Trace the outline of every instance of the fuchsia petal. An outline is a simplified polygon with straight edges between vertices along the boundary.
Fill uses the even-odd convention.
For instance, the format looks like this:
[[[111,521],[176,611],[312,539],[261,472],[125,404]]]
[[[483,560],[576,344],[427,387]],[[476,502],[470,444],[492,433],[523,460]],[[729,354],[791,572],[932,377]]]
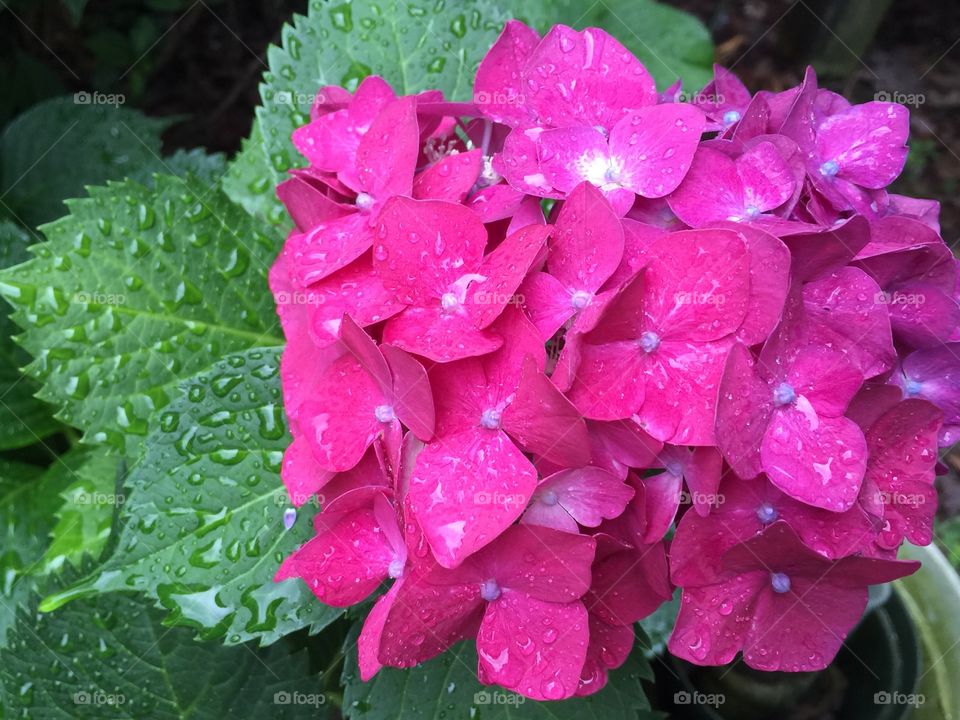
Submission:
[[[503,428],[527,450],[551,462],[568,466],[586,465],[590,458],[589,439],[584,421],[578,411],[537,367],[532,358],[528,357],[524,360],[522,378],[512,401],[503,413]]]
[[[766,213],[781,206],[793,195],[795,184],[792,172],[775,145],[769,142],[760,142],[736,159],[736,168],[744,187],[746,206]]]
[[[833,160],[839,165],[841,177],[863,187],[877,189],[889,184],[900,174],[907,156],[906,142],[909,132],[909,112],[905,106],[894,103],[871,102],[855,106],[826,119],[817,130],[816,145],[817,157],[824,161]]]
[[[590,615],[589,626],[590,641],[577,695],[582,696],[592,695],[607,685],[607,670],[618,667],[624,663],[632,650],[634,642],[633,628],[626,626],[612,626],[600,620],[594,615]]]
[[[482,154],[480,149],[446,156],[416,176],[413,185],[413,197],[417,199],[429,199],[462,202],[476,183],[482,167]]]
[[[435,410],[434,401],[427,373],[422,364],[408,354],[397,348],[390,345],[381,345],[381,351],[389,366],[392,377],[392,389],[391,393],[398,417],[420,441],[426,442],[432,439],[435,426]]]
[[[410,307],[389,320],[384,329],[383,340],[411,353],[439,362],[448,362],[464,358],[482,355],[495,351],[503,342],[495,333],[476,329],[470,318],[464,314],[444,312],[438,303],[435,307]]]
[[[747,308],[743,322],[736,332],[737,339],[748,345],[760,343],[770,335],[780,319],[789,288],[791,261],[790,251],[781,241],[772,235],[757,228],[745,226],[734,227],[726,225],[737,231],[746,246],[749,258],[749,268],[750,288]]]
[[[745,346],[737,343],[730,352],[720,384],[716,417],[716,434],[717,446],[734,472],[742,478],[749,479],[759,474],[762,470],[759,449],[773,411],[773,398],[770,386],[756,373],[753,357]]]
[[[589,183],[581,183],[570,194],[564,202],[557,218],[547,263],[547,271],[572,291],[594,294],[618,267],[622,259],[624,242],[620,220],[601,193]]]
[[[470,210],[462,205],[436,200],[414,200],[402,197],[394,197],[384,206],[377,223],[377,241],[374,250],[374,266],[388,288],[392,288],[402,302],[413,304],[441,298],[461,276],[475,271],[480,263],[487,240],[486,230],[477,216]]]
[[[585,467],[586,468],[564,470],[544,478],[538,486],[531,503],[521,521],[569,532],[577,532],[577,524],[596,528],[604,518],[612,518],[621,514],[627,502],[633,497],[634,491],[615,475],[599,468]]]
[[[419,152],[419,132],[416,113],[416,100],[406,96],[388,104],[377,116],[361,140],[357,149],[356,190],[363,190],[371,194],[374,199],[381,202],[394,195],[407,195],[411,193],[414,173]],[[348,178],[341,176],[342,180],[349,185]]]
[[[522,74],[526,84],[522,90],[544,126],[599,126],[609,131],[624,114],[624,109],[655,104],[656,88],[646,68],[618,41],[603,30],[591,27],[579,32],[563,25],[555,25],[546,35],[528,60]]]
[[[294,233],[288,240],[287,251],[294,275],[301,286],[308,286],[347,266],[369,250],[374,240],[369,215],[361,212],[355,212],[317,225],[307,233]]]
[[[394,553],[381,534],[372,507],[345,513],[333,513],[337,517],[326,525],[324,529],[284,561],[276,575],[276,581],[299,576],[323,603],[337,607],[345,607],[361,601],[374,591],[385,577]]]
[[[549,187],[563,193],[569,193],[580,183],[585,181],[599,187],[604,187],[608,182],[606,174],[610,164],[610,150],[604,134],[594,127],[578,126],[547,130],[538,136],[536,145],[539,156],[539,166],[542,172],[541,178],[525,177],[525,181],[533,185],[543,182]]]
[[[323,222],[327,222],[354,212],[354,207],[343,205],[332,200],[313,184],[303,178],[295,176],[277,186],[276,194],[292,217],[300,232],[306,232]]]
[[[539,332],[544,342],[549,340],[575,312],[572,302],[572,293],[558,280],[552,275],[540,272],[535,272],[528,275],[517,294],[521,297],[524,309]]]
[[[481,682],[497,684],[535,700],[559,700],[573,695],[579,685],[580,671],[585,662],[589,636],[587,612],[580,601],[561,604],[536,600],[523,594],[505,590],[496,601],[489,603],[477,636],[478,678]]]
[[[610,154],[622,167],[619,184],[645,198],[657,198],[665,196],[674,191],[684,178],[689,170],[704,127],[705,119],[702,113],[691,105],[681,104],[665,104],[640,108],[619,122],[610,132]]]
[[[334,471],[322,469],[313,457],[309,442],[306,436],[301,435],[293,440],[285,451],[281,468],[281,476],[292,503],[295,507],[299,507],[308,502],[325,485],[335,476]]]
[[[545,225],[529,225],[509,235],[491,252],[485,256],[479,266],[478,273],[483,279],[471,284],[467,294],[466,303],[467,311],[478,328],[485,328],[492,324],[508,304],[520,304],[519,298],[514,294],[529,269],[541,251],[553,228]]]
[[[775,411],[763,440],[761,448],[762,466],[772,482],[789,495],[803,502],[837,512],[848,510],[857,499],[866,466],[866,443],[862,432],[854,422],[844,417],[822,417],[800,396],[795,408],[782,408]]]
[[[908,355],[902,363],[902,379],[897,379],[907,397],[917,397],[928,400],[941,409],[947,423],[954,424],[960,421],[960,343],[948,343],[938,347],[919,350]]]
[[[314,457],[322,468],[335,471],[349,470],[358,462],[375,437],[387,423],[381,422],[376,415],[376,408],[385,404],[386,398],[375,381],[352,356],[346,355],[335,362],[318,382],[313,396],[301,406],[300,428],[309,441]]]
[[[532,116],[524,97],[525,90],[518,68],[523,66],[538,45],[540,39],[535,30],[516,20],[508,20],[497,40],[484,57],[477,70],[474,85],[474,101],[482,114],[493,120],[511,125],[531,124]]]
[[[389,612],[401,587],[401,582],[397,581],[385,595],[379,598],[365,619],[362,629],[357,642],[358,654],[358,662],[361,678],[365,682],[370,680],[382,667],[378,657],[384,627]]]
[[[747,210],[743,184],[733,160],[723,153],[703,145],[697,150],[684,181],[667,199],[671,210],[684,222],[692,227],[700,227],[716,222],[734,218],[741,219]]]
[[[418,456],[409,491],[413,511],[438,562],[445,567],[455,567],[472,553],[492,541],[522,513],[536,486],[536,474],[531,464],[502,432],[478,428],[429,443]]]
[[[792,274],[800,280],[807,281],[838,270],[849,262],[870,241],[870,225],[864,217],[855,216],[830,228],[782,237],[783,242],[790,250],[792,258]]]

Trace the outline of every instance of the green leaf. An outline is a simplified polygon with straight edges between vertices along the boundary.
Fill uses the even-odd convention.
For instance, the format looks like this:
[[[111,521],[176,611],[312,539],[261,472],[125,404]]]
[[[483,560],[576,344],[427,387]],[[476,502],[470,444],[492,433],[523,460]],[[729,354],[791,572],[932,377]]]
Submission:
[[[283,181],[284,177],[271,166],[266,155],[259,121],[255,120],[250,136],[243,141],[242,149],[231,162],[222,184],[224,192],[235,202],[243,206],[250,214],[258,216],[273,224],[280,225],[289,224],[287,213],[274,192],[276,185]]]
[[[477,656],[473,642],[460,643],[442,655],[411,669],[384,668],[366,684],[359,679],[355,646],[357,629],[347,638],[348,651],[342,679],[345,686],[343,704],[345,716],[355,720],[434,720],[438,718],[482,718],[486,720],[591,720],[637,720],[654,717],[639,681],[652,678],[649,666],[639,653],[634,651],[623,666],[611,673],[607,686],[593,696],[556,702],[535,702],[498,687],[481,685],[476,677]]]
[[[570,0],[564,15],[579,29],[591,26],[598,26],[615,36],[647,67],[661,90],[681,78],[686,91],[698,91],[711,80],[714,57],[713,43],[708,29],[693,15],[668,5],[650,0],[605,0],[599,3],[588,0]]]
[[[152,189],[131,181],[90,189],[91,198],[69,201],[70,215],[42,228],[50,242],[31,248],[37,257],[22,265],[0,272],[0,291],[17,309],[13,318],[25,329],[20,342],[35,358],[26,371],[43,382],[41,397],[59,406],[58,418],[85,431],[84,441],[110,444],[130,458],[139,457],[150,419],[166,406],[180,381],[209,367],[223,355],[252,347],[282,343],[265,273],[276,251],[276,239],[263,234],[260,224],[217,191],[195,180],[158,176]]]
[[[651,659],[665,650],[668,639],[673,630],[679,609],[681,592],[678,588],[671,600],[662,604],[656,611],[638,623],[646,635],[648,641],[643,646],[643,653],[647,658]]]
[[[0,460],[0,553],[0,646],[4,646],[7,628],[13,621],[16,608],[23,603],[35,587],[32,573],[37,569],[48,542],[49,533],[55,522],[55,513],[62,502],[60,494],[73,478],[73,472],[82,460],[82,453],[69,453],[60,458],[45,472],[35,466]]]
[[[208,187],[216,186],[228,170],[225,156],[220,153],[207,154],[203,149],[198,148],[189,151],[178,150],[172,155],[162,159],[156,157],[153,163],[132,174],[131,178],[145,185],[152,186],[154,174],[168,174],[184,178],[191,174],[200,183]]]
[[[115,511],[125,497],[116,491],[118,458],[110,456],[101,448],[86,452],[83,462],[77,467],[71,484],[60,494],[64,503],[56,514],[57,522],[52,531],[52,540],[43,557],[43,565],[36,571],[44,574],[61,570],[67,562],[77,567],[84,556],[99,557],[109,537]]]
[[[517,16],[541,25],[550,4],[544,0],[500,4],[492,0],[460,0],[456,2],[423,2],[408,0],[312,0],[307,16],[294,16],[293,23],[282,30],[282,46],[268,49],[269,68],[260,89],[263,103],[257,110],[266,156],[274,170],[280,173],[303,163],[289,141],[293,129],[307,122],[313,99],[324,85],[339,85],[351,90],[368,74],[382,75],[398,94],[409,94],[432,88],[442,89],[449,100],[470,100],[476,67],[499,33],[505,20]]]
[[[47,598],[41,606],[45,611],[81,595],[133,588],[149,594],[172,613],[166,622],[193,626],[204,639],[224,636],[230,645],[256,638],[265,644],[306,626],[314,633],[340,616],[341,611],[322,605],[298,579],[275,584],[272,579],[283,558],[312,536],[310,512],[303,510],[291,531],[284,530],[283,516],[289,500],[278,476],[283,452],[289,442],[281,404],[278,349],[264,349],[231,356],[183,386],[181,396],[159,415],[159,426],[149,439],[145,456],[128,475],[130,491],[121,512],[122,531],[116,553],[93,576],[63,594]]]
[[[153,165],[160,153],[160,133],[168,123],[164,120],[149,118],[134,110],[106,102],[111,96],[81,92],[74,96],[53,98],[35,105],[10,123],[0,137],[0,200],[24,225],[35,226],[54,219],[65,213],[63,201],[82,194],[84,185],[101,184],[109,179],[118,179],[132,174],[144,165]]]
[[[13,342],[12,337],[18,329],[5,312],[0,312],[0,450],[14,449],[30,445],[52,434],[60,425],[53,419],[53,407],[33,397],[40,387],[35,381],[22,375],[20,368],[29,362],[29,356]],[[9,267],[28,259],[29,236],[13,223],[0,221],[0,268]]]
[[[58,718],[128,718],[220,720],[224,718],[326,718],[330,712],[314,678],[310,676],[306,652],[292,654],[281,646],[265,649],[194,643],[188,630],[163,628],[160,613],[125,594],[113,594],[68,606],[53,614],[20,614],[8,649],[0,651],[0,673],[10,717]]]

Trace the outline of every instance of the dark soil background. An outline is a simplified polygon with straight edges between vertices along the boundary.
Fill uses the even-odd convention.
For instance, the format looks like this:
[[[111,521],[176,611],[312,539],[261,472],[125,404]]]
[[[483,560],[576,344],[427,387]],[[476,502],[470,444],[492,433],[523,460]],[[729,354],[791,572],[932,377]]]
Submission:
[[[250,129],[268,44],[279,42],[281,26],[295,12],[306,12],[306,0],[0,0],[0,90],[0,125],[44,97],[82,90],[124,94],[128,104],[149,114],[177,119],[164,135],[166,150],[203,146],[211,151],[235,152]],[[822,84],[858,102],[875,99],[906,99],[912,103],[912,152],[905,172],[895,187],[900,193],[941,200],[943,237],[955,248],[960,236],[960,94],[960,2],[929,0],[667,0],[670,4],[692,13],[708,25],[717,47],[717,62],[735,70],[751,89],[780,90],[799,83],[807,61],[819,68]],[[945,457],[956,473],[944,485],[943,512],[950,516],[960,514],[959,452]]]

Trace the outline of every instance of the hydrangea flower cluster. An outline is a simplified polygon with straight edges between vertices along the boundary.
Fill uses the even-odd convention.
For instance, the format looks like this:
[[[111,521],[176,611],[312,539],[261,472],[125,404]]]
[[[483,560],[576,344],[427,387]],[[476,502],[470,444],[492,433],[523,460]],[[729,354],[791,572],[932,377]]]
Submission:
[[[819,86],[811,69],[798,88],[752,94],[726,69],[688,102],[677,85],[660,95],[645,67],[608,33],[555,26],[544,37],[512,20],[478,67],[473,103],[449,103],[436,91],[398,98],[382,78],[368,76],[354,92],[327,86],[292,141],[310,163],[277,188],[296,225],[269,276],[288,344],[282,362],[283,391],[293,437],[281,473],[295,505],[321,497],[315,536],[284,561],[276,578],[301,577],[323,603],[354,606],[388,585],[369,611],[359,639],[360,671],[368,679],[383,666],[411,667],[466,639],[477,642],[479,678],[542,701],[596,693],[632,650],[635,624],[681,589],[682,603],[668,649],[694,664],[724,664],[737,657],[761,670],[813,671],[827,666],[866,608],[868,587],[912,573],[917,564],[895,559],[902,542],[930,543],[938,446],[954,442],[960,430],[960,317],[957,264],[938,232],[938,203],[889,193],[907,158],[908,111],[885,101],[854,105]]]

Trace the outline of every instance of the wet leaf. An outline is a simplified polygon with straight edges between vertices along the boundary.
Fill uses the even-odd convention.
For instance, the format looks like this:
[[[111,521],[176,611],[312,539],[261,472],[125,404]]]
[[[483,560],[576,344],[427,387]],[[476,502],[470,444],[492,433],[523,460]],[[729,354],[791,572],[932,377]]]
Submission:
[[[126,594],[112,594],[73,604],[50,614],[20,612],[7,649],[0,651],[0,673],[9,717],[62,718],[190,718],[217,720],[224,718],[326,718],[329,712],[315,677],[310,676],[306,652],[292,654],[282,646],[265,649],[194,643],[189,630],[162,627],[162,612],[146,607]]]
[[[659,716],[650,712],[650,705],[640,685],[640,679],[651,679],[650,667],[636,649],[622,667],[612,672],[606,687],[593,696],[556,702],[536,702],[497,687],[480,684],[476,677],[477,657],[473,642],[460,643],[442,655],[411,669],[384,668],[370,681],[364,684],[359,677],[355,645],[358,632],[356,627],[347,640],[348,653],[342,679],[345,688],[343,706],[345,716],[354,720],[378,720],[387,718],[401,720],[423,720],[439,718],[482,718],[486,720],[563,720],[643,720]]]
[[[205,369],[227,353],[281,342],[272,298],[266,284],[265,273],[276,252],[276,241],[253,219],[218,192],[198,180],[158,176],[152,189],[131,181],[90,188],[91,198],[68,201],[71,214],[42,228],[49,241],[30,249],[36,257],[26,263],[0,272],[0,291],[15,307],[14,320],[25,329],[21,343],[34,358],[26,372],[44,383],[39,396],[59,406],[58,418],[85,431],[84,441],[110,444],[130,458],[138,457],[151,419],[169,402],[180,381]]]
[[[183,383],[179,397],[158,415],[159,426],[148,439],[146,456],[132,468],[128,477],[129,492],[121,512],[122,529],[116,553],[95,573],[74,588],[46,599],[41,608],[50,610],[76,597],[118,590],[139,590],[154,598],[170,612],[165,622],[194,627],[203,639],[223,638],[229,645],[255,639],[265,644],[306,626],[315,632],[340,616],[340,611],[320,604],[300,580],[272,581],[281,560],[311,536],[311,512],[303,507],[291,531],[284,530],[284,514],[289,502],[279,476],[282,453],[289,441],[281,404],[278,349],[263,349],[230,356],[196,378]]]

